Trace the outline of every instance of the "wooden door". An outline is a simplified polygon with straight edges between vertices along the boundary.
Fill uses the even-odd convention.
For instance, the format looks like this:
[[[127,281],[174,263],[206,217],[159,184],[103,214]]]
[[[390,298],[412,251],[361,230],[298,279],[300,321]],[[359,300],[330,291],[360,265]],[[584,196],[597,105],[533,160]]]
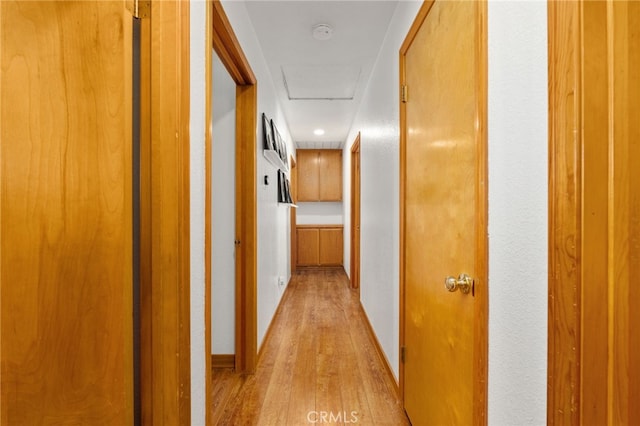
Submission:
[[[320,184],[320,201],[342,201],[342,150],[320,150],[318,153],[318,168]]]
[[[319,228],[319,265],[324,266],[338,266],[343,264],[343,227],[338,227],[334,228],[329,226]]]
[[[640,18],[640,3],[611,1],[549,2],[550,154],[549,301],[548,423],[552,425],[634,425],[640,423],[640,373],[640,310],[636,307],[640,294],[635,278],[640,270],[640,127]]]
[[[298,246],[297,264],[301,266],[317,266],[319,262],[319,228],[304,228],[299,226],[297,230],[297,248]]]
[[[360,220],[361,216],[360,211],[360,132],[358,135],[353,145],[351,152],[351,226],[350,257],[350,279],[352,288],[360,288]]]
[[[297,164],[298,192],[298,201],[318,201],[320,198],[320,182],[318,153],[317,150],[297,150]]]
[[[132,221],[132,16],[125,10],[124,2],[30,2],[1,1],[0,6],[1,32],[1,170],[2,188],[0,201],[1,371],[1,424],[133,424]]]
[[[424,4],[401,50],[401,83],[407,87],[405,101],[401,106],[401,218],[402,341],[404,362],[401,372],[404,406],[412,423],[420,425],[469,425],[485,423],[486,359],[486,240],[486,168],[485,105],[486,99],[484,29],[485,3],[463,1],[435,1]],[[444,284],[447,277],[457,278],[466,273],[474,280],[466,295],[457,283],[457,291],[448,291]]]

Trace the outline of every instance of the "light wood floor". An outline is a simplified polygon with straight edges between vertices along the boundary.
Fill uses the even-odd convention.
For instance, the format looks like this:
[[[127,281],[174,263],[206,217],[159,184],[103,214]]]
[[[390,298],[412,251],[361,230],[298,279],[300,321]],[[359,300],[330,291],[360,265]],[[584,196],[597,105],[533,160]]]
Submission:
[[[293,276],[263,347],[263,351],[255,375],[238,375],[229,370],[214,370],[212,392],[212,417],[216,425],[302,425],[309,424],[410,425],[398,400],[395,384],[390,378],[367,330],[366,321],[360,311],[357,293],[348,288],[348,279],[342,270],[313,270],[298,272]]]

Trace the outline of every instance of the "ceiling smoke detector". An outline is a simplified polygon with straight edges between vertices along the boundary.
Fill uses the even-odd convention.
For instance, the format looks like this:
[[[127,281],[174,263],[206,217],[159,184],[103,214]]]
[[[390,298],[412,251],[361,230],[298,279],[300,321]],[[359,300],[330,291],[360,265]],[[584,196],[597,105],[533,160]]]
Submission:
[[[326,24],[318,24],[314,26],[313,27],[312,33],[314,38],[318,40],[328,40],[332,37],[333,29],[330,25]]]

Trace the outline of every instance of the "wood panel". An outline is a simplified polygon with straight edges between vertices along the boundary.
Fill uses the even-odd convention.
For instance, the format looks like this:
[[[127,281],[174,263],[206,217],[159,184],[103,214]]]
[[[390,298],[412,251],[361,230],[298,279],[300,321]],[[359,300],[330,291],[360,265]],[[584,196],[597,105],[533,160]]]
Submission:
[[[297,159],[298,197],[298,201],[318,201],[320,198],[320,179],[318,165],[319,160],[317,150],[297,150]]]
[[[640,112],[640,103],[634,93],[640,92],[640,7],[634,2],[601,2],[551,2],[549,11],[550,33],[550,220],[549,391],[548,416],[549,424],[637,424],[640,420],[640,409],[633,402],[639,399],[640,371],[633,361],[640,356],[640,341],[638,337],[639,316],[633,304],[639,298],[633,282],[634,272],[639,271],[640,235],[639,174],[635,162],[640,154],[640,124],[637,119]]]
[[[581,183],[580,140],[577,134],[582,125],[579,113],[581,102],[579,65],[580,43],[580,2],[549,1],[548,13],[549,29],[549,80],[550,93],[549,136],[550,140],[549,153],[549,296],[548,351],[548,383],[547,420],[550,425],[579,424],[579,400],[574,393],[579,387],[579,358],[581,354],[579,312],[579,295],[575,287],[581,278],[580,260],[581,196]]]
[[[343,228],[319,228],[319,265],[324,266],[337,266],[343,264],[343,254],[344,250],[343,243]]]
[[[606,424],[607,409],[601,402],[607,400],[607,388],[608,314],[601,304],[609,299],[606,281],[608,262],[607,244],[608,236],[608,144],[602,142],[608,139],[608,87],[597,83],[608,79],[607,50],[607,21],[601,18],[607,14],[606,2],[599,1],[583,3],[582,19],[584,23],[582,48],[583,56],[582,78],[583,84],[582,101],[585,106],[582,122],[583,129],[582,164],[582,193],[580,197],[582,204],[581,232],[582,242],[580,257],[590,261],[581,263],[582,291],[579,297],[583,320],[580,329],[589,331],[581,334],[580,368],[581,386],[594,391],[585,394],[580,407],[580,417],[596,424]]]
[[[152,414],[145,422],[184,425],[190,424],[191,403],[190,398],[190,285],[189,142],[189,3],[180,1],[153,2],[151,10],[150,103],[149,117],[151,124],[149,162],[151,181],[149,200],[151,225],[150,241],[151,281],[148,286],[151,290],[151,331],[153,388],[147,391],[152,393]]]
[[[609,406],[609,425],[640,424],[640,370],[636,364],[640,358],[640,316],[637,303],[640,299],[636,281],[640,268],[640,169],[637,164],[640,157],[640,65],[640,4],[636,2],[625,2],[609,1],[608,6],[611,77],[610,89],[613,96],[610,102],[610,114],[612,133],[610,187],[613,193],[610,199],[609,248],[610,269],[609,274],[610,297],[609,302],[610,345],[608,355],[610,375]]]
[[[22,2],[4,1],[0,3],[1,53],[1,146],[0,247],[1,379],[1,424],[133,424],[132,223],[132,18],[121,2]]]
[[[319,264],[319,229],[315,228],[302,228],[298,227],[297,232],[297,248],[298,246],[297,261],[299,266],[314,266]]]
[[[319,150],[319,158],[320,192],[319,197],[320,201],[342,201],[342,187],[343,183],[342,176],[342,150]]]

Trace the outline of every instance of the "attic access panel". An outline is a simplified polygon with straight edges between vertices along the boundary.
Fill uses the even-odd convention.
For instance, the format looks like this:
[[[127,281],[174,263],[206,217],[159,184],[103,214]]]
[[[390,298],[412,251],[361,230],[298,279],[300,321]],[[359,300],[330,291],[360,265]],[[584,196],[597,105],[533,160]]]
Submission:
[[[361,67],[357,65],[286,65],[281,67],[282,71],[283,79],[289,100],[353,100],[361,75]]]

